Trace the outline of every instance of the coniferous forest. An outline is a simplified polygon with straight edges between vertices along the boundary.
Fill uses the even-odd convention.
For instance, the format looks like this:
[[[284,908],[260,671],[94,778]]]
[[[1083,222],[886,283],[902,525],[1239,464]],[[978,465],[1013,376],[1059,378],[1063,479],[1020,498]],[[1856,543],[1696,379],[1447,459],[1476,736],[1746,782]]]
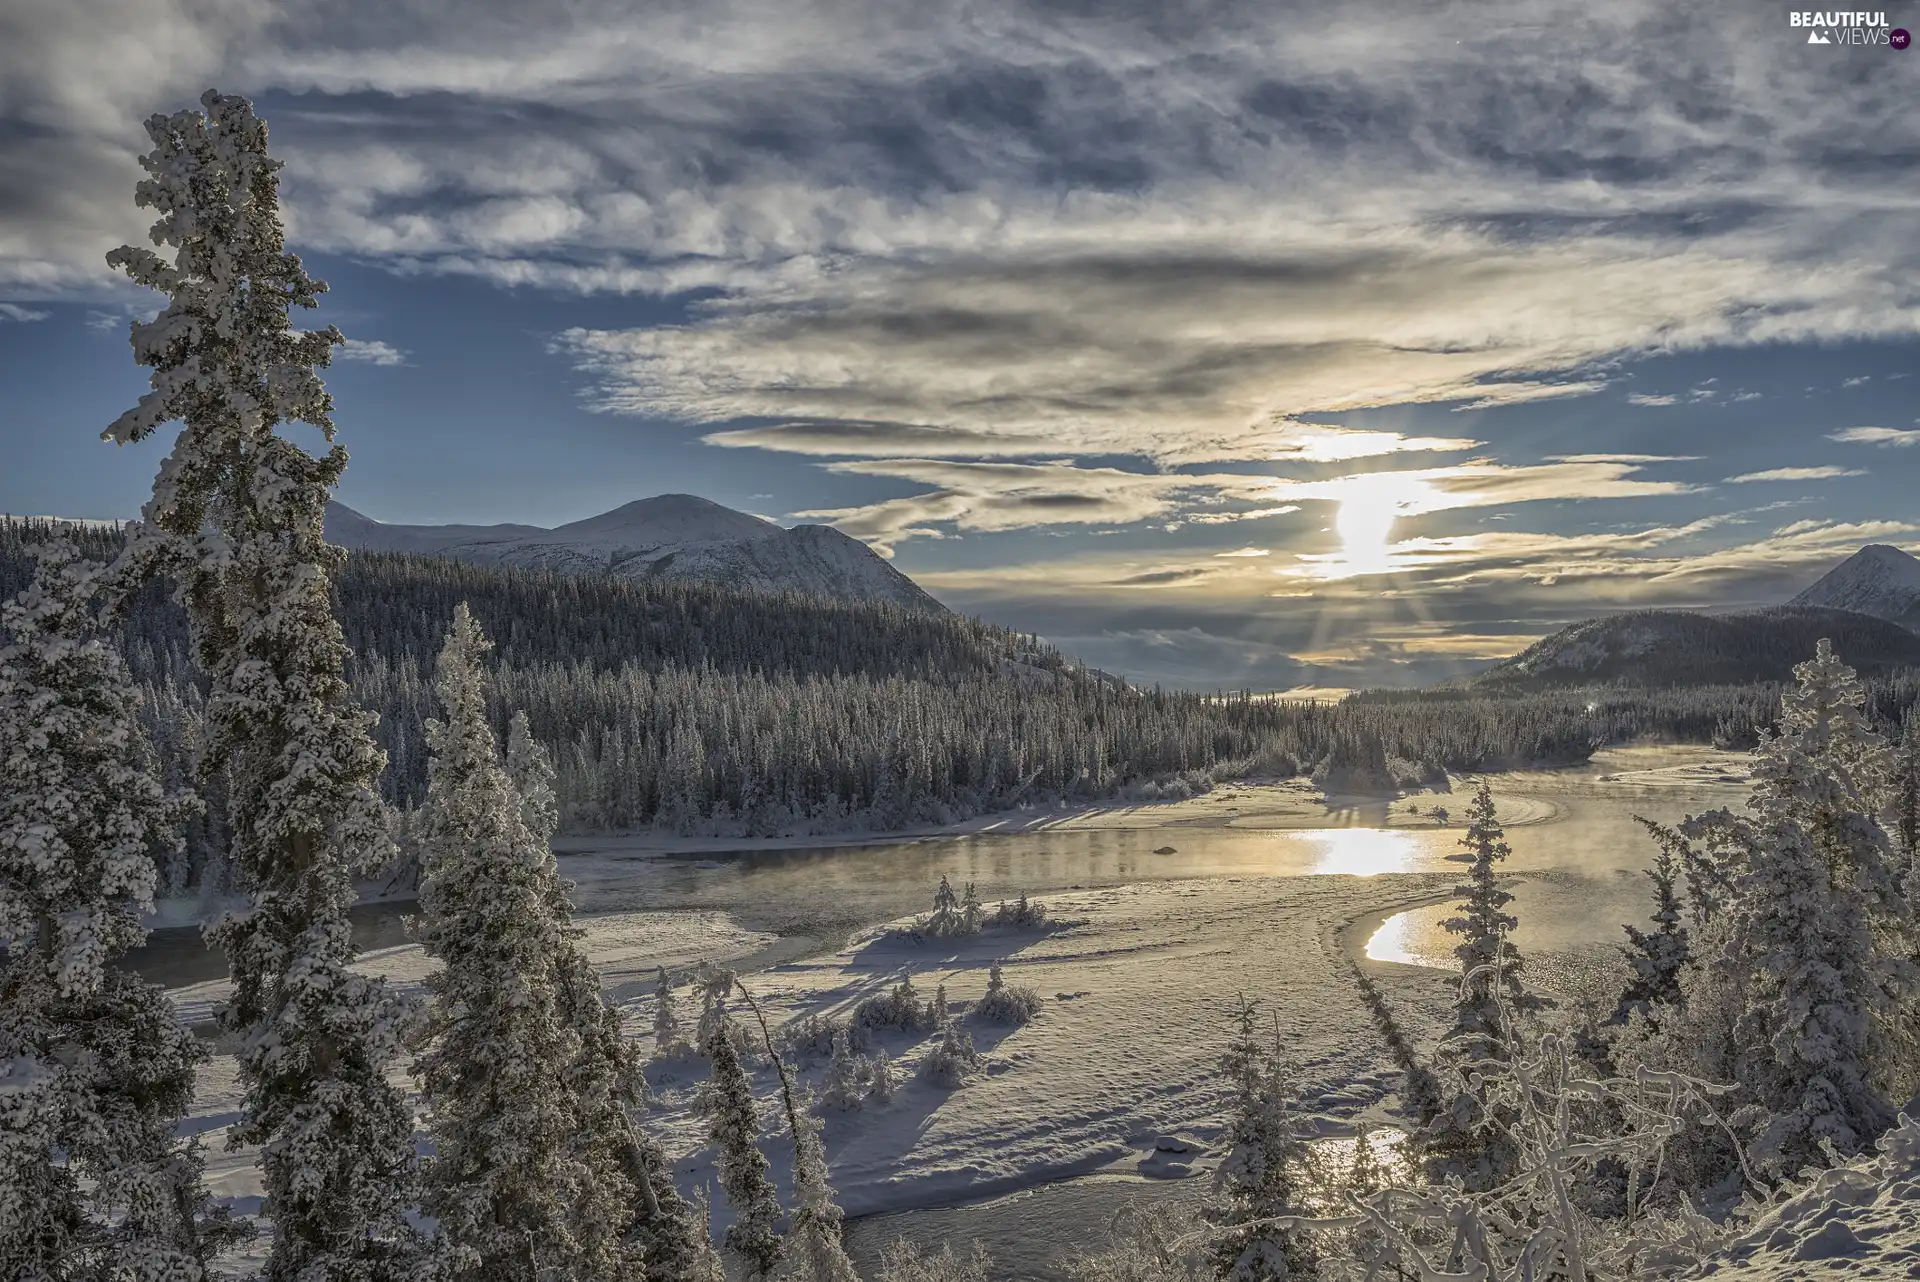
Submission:
[[[1749,748],[1776,716],[1780,687],[1769,683],[1647,691],[1625,687],[1512,694],[1457,690],[1364,692],[1334,703],[1286,701],[1241,694],[1144,690],[1072,662],[1041,639],[956,615],[931,616],[891,606],[485,566],[399,553],[350,553],[332,592],[350,654],[346,670],[355,702],[379,717],[373,735],[389,760],[379,784],[386,801],[408,810],[425,798],[433,660],[456,607],[464,601],[498,647],[489,714],[501,734],[517,709],[555,760],[561,832],[579,834],[645,827],[751,835],[913,827],[1025,804],[1092,801],[1126,791],[1153,799],[1185,797],[1223,778],[1310,776],[1333,789],[1362,791],[1443,781],[1447,772],[1579,763],[1599,747],[1649,737]],[[121,636],[165,780],[190,778],[205,737],[205,683],[192,661],[185,612],[159,584],[148,584],[124,606]],[[216,789],[164,883],[175,890],[200,885],[224,829],[223,799]],[[0,596],[16,593],[31,579],[31,547],[56,531],[46,522],[0,520]],[[1920,673],[1899,672],[1868,681],[1869,716],[1892,727],[1920,691]],[[58,526],[92,558],[110,559],[125,541],[118,528]]]

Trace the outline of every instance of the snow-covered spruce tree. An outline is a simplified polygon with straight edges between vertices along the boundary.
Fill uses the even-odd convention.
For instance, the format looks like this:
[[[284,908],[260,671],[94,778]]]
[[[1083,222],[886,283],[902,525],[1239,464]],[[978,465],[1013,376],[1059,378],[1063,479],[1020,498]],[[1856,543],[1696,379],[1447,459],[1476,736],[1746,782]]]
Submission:
[[[266,128],[245,99],[207,92],[200,111],[152,117],[136,203],[159,211],[151,240],[175,250],[171,263],[147,248],[123,247],[107,256],[136,282],[169,294],[167,309],[131,332],[136,361],[154,367],[151,390],[103,434],[115,443],[142,441],[171,419],[184,424],[119,564],[125,578],[161,573],[177,578],[208,687],[206,773],[229,781],[232,865],[253,901],[208,929],[209,941],[227,955],[234,987],[222,1020],[233,1035],[247,1099],[229,1142],[261,1145],[265,1209],[275,1228],[268,1280],[419,1278],[421,1241],[404,1216],[415,1184],[411,1110],[386,1074],[401,1050],[408,1010],[378,979],[355,974],[347,917],[355,873],[375,871],[391,858],[387,816],[374,787],[384,762],[342,676],[346,652],[328,593],[342,554],[322,542],[323,507],[347,460],[338,444],[316,458],[275,429],[299,421],[332,438],[331,403],[318,377],[339,331],[295,332],[288,308],[314,305],[322,288],[285,249]]]
[[[753,1013],[761,1031],[763,1047],[777,1074],[782,1105],[794,1144],[793,1186],[795,1203],[780,1271],[783,1282],[859,1282],[842,1242],[844,1213],[834,1198],[819,1120],[811,1114],[807,1101],[797,1089],[780,1055],[764,1011],[742,983],[738,989]]]
[[[884,1105],[893,1099],[895,1087],[895,1074],[890,1060],[883,1050],[877,1049],[870,1054],[867,1063],[867,1072],[869,1083],[866,1097],[867,1101]]]
[[[1511,1175],[1516,1154],[1510,1133],[1512,1119],[1499,1116],[1484,1092],[1485,1064],[1504,1059],[1521,1040],[1519,1023],[1546,1005],[1521,980],[1522,958],[1509,939],[1518,919],[1504,911],[1513,898],[1496,883],[1496,866],[1510,853],[1488,785],[1483,782],[1467,807],[1468,828],[1461,841],[1462,852],[1448,858],[1470,864],[1468,878],[1455,892],[1463,898],[1460,914],[1443,922],[1444,929],[1462,938],[1454,950],[1461,969],[1452,1025],[1443,1037],[1436,1056],[1439,1107],[1417,1138],[1432,1177],[1458,1176],[1475,1192],[1491,1187]]]
[[[94,604],[98,572],[63,541],[39,545],[35,583],[0,609],[0,630],[12,639],[0,652],[0,1006],[0,1277],[26,1279],[113,1278],[136,1282],[199,1282],[211,1256],[233,1241],[235,1226],[209,1208],[198,1150],[175,1140],[174,1127],[192,1101],[195,1068],[207,1055],[160,989],[111,963],[146,938],[139,913],[151,908],[156,874],[153,850],[175,851],[191,796],[165,791],[149,768],[136,719],[139,697],[120,655],[99,639]]]
[[[985,917],[985,912],[976,890],[975,883],[968,881],[964,886],[961,904],[961,925],[963,932],[970,935],[980,933]]]
[[[1689,928],[1684,924],[1678,884],[1682,871],[1682,854],[1674,832],[1650,821],[1640,820],[1660,846],[1654,867],[1646,872],[1654,888],[1653,930],[1646,931],[1631,925],[1622,927],[1631,942],[1621,950],[1632,970],[1609,1022],[1615,1025],[1625,1024],[1636,1012],[1656,1030],[1669,1013],[1685,1004],[1679,980],[1690,959]]]
[[[687,1054],[690,1050],[685,1035],[670,977],[665,967],[658,968],[654,1021],[655,1045],[653,1056],[656,1060],[672,1059]]]
[[[925,933],[935,938],[945,938],[961,933],[964,919],[959,909],[959,900],[947,877],[944,873],[936,890],[934,911],[924,924]]]
[[[1002,968],[997,962],[990,966],[987,990],[972,1012],[972,1016],[988,1021],[1020,1027],[1030,1022],[1040,1008],[1040,1001],[1037,993],[1029,986],[1009,986],[1005,981]]]
[[[1909,711],[1895,762],[1891,787],[1892,831],[1909,880],[1907,891],[1910,898],[1920,897],[1920,706]]]
[[[737,1052],[731,1028],[715,1027],[705,1048],[712,1064],[712,1078],[702,1086],[703,1110],[710,1117],[709,1138],[715,1147],[721,1185],[735,1218],[724,1234],[723,1243],[738,1258],[750,1279],[769,1278],[782,1257],[784,1245],[776,1228],[780,1213],[775,1191],[768,1175],[769,1163],[759,1147],[760,1121],[750,1082]]]
[[[427,1168],[425,1209],[437,1219],[455,1278],[610,1277],[616,1270],[603,1245],[582,1241],[573,1232],[571,1208],[595,1195],[593,1172],[573,1154],[573,1138],[583,1119],[555,1069],[578,1058],[580,1035],[560,1011],[555,958],[569,941],[552,901],[551,855],[526,827],[519,796],[504,771],[486,711],[483,656],[490,647],[464,604],[458,606],[437,669],[436,686],[445,720],[428,722],[429,788],[424,814],[419,937],[427,952],[444,964],[426,982],[435,999],[428,1028],[430,1040],[415,1063],[429,1106],[437,1154]]]
[[[1299,1186],[1309,1153],[1295,1132],[1289,1094],[1275,1048],[1270,1051],[1259,1034],[1256,1004],[1243,996],[1234,1009],[1235,1034],[1220,1062],[1233,1094],[1233,1112],[1226,1139],[1230,1150],[1215,1175],[1214,1200],[1205,1217],[1218,1228],[1211,1250],[1218,1277],[1232,1282],[1260,1282],[1311,1275],[1317,1264],[1312,1240],[1271,1219],[1304,1213]]]
[[[1508,1043],[1500,1024],[1495,993],[1514,1012],[1524,1014],[1540,1010],[1545,1003],[1526,988],[1521,977],[1522,958],[1509,937],[1519,922],[1504,910],[1513,898],[1497,884],[1497,867],[1510,853],[1488,784],[1482,782],[1467,809],[1468,827],[1460,842],[1463,851],[1447,858],[1469,864],[1468,879],[1453,892],[1462,898],[1459,915],[1443,920],[1442,927],[1462,940],[1453,950],[1460,963],[1461,978],[1452,1027],[1443,1042],[1443,1048],[1456,1062],[1499,1057]]]
[[[1700,960],[1683,982],[1689,1019],[1673,1040],[1694,1053],[1702,1074],[1735,1083],[1745,1106],[1735,1117],[1752,1130],[1751,1156],[1765,1169],[1789,1172],[1824,1161],[1823,1140],[1847,1156],[1859,1152],[1894,1120],[1887,1088],[1910,1078],[1912,1066],[1899,1062],[1899,1021],[1914,992],[1911,907],[1901,888],[1893,840],[1880,821],[1891,763],[1886,744],[1865,723],[1861,683],[1823,639],[1814,659],[1795,668],[1797,686],[1783,694],[1778,734],[1762,736],[1745,816],[1722,809],[1688,819],[1681,828],[1720,869],[1728,888],[1696,951]]]
[[[821,1107],[838,1111],[849,1111],[859,1109],[863,1099],[859,1083],[859,1062],[852,1050],[848,1033],[844,1029],[834,1034],[832,1054],[820,1101]]]
[[[524,710],[516,710],[511,718],[506,759],[507,772],[520,799],[522,818],[531,833],[549,840],[558,831],[559,813],[555,787],[556,772],[551,756],[532,736],[527,715]]]
[[[686,1278],[697,1254],[690,1213],[667,1176],[665,1158],[634,1121],[645,1102],[644,1078],[570,919],[569,891],[552,855],[551,765],[517,715],[504,771],[486,712],[485,640],[465,604],[457,606],[436,682],[447,721],[429,723],[430,784],[425,816],[427,875],[422,887],[423,942],[446,966],[429,981],[437,997],[434,1042],[421,1057],[440,1151],[429,1170],[429,1200],[461,1274],[493,1279],[561,1273],[572,1279]]]

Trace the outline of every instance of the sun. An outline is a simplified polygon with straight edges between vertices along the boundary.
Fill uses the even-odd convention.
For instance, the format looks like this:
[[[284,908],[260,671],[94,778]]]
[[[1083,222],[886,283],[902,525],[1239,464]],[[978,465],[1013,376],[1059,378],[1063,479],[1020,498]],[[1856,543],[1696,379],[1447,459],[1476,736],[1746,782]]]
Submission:
[[[1326,566],[1329,577],[1341,578],[1390,572],[1396,568],[1392,536],[1396,521],[1419,510],[1419,501],[1430,493],[1430,487],[1422,480],[1395,473],[1379,473],[1347,478],[1340,491],[1334,525],[1342,546],[1338,555],[1329,559]]]
[[[1391,568],[1390,536],[1398,514],[1397,505],[1356,496],[1341,501],[1335,520],[1335,529],[1342,541],[1340,557],[1336,564],[1341,576],[1384,573]]]

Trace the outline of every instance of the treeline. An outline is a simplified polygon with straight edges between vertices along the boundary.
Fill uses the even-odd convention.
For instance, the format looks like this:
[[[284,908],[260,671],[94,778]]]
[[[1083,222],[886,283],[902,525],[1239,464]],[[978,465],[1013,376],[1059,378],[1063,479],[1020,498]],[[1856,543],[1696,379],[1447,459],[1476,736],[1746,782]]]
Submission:
[[[523,709],[555,761],[562,830],[576,833],[645,826],[751,835],[942,822],[1020,803],[1101,798],[1129,788],[1149,797],[1187,795],[1222,777],[1312,775],[1332,788],[1403,786],[1457,771],[1584,761],[1599,746],[1648,736],[1749,747],[1777,713],[1779,687],[1755,685],[1648,691],[1618,689],[1498,696],[1465,691],[1368,692],[1331,704],[1139,689],[1074,664],[1039,639],[959,616],[930,616],[887,606],[481,566],[406,554],[352,554],[334,587],[334,606],[355,655],[348,670],[356,700],[380,715],[377,739],[390,758],[381,789],[402,810],[418,805],[426,788],[425,722],[432,714],[431,665],[455,606],[464,600],[496,645],[491,715],[503,735],[511,709]],[[190,658],[183,610],[153,585],[126,609],[122,638],[167,781],[189,779],[204,736],[204,685]],[[206,852],[224,847],[223,809],[217,783],[168,884],[195,885],[206,876]],[[0,596],[20,590],[31,573],[25,546],[48,532],[34,522],[0,521]],[[1912,672],[1873,682],[1868,697],[1876,720],[1890,725],[1920,692]],[[105,559],[119,549],[121,533],[105,527],[72,531],[88,555]]]

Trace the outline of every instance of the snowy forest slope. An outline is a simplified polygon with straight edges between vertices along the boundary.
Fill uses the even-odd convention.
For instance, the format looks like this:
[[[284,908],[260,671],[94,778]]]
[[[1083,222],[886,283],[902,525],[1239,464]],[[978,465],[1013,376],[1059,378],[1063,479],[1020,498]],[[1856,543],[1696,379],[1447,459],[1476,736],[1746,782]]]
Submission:
[[[354,551],[418,552],[478,564],[550,570],[574,574],[611,574],[626,579],[699,583],[766,592],[795,592],[839,601],[887,602],[909,610],[938,613],[945,608],[863,543],[827,526],[803,525],[788,529],[696,496],[669,494],[633,502],[606,513],[551,529],[520,525],[470,526],[410,526],[379,523],[337,502],[328,503],[325,525],[327,541]]]
[[[1557,686],[1624,685],[1655,687],[1784,681],[1821,638],[1829,638],[1843,659],[1862,673],[1878,675],[1920,665],[1920,636],[1887,620],[1851,610],[1799,605],[1716,617],[1681,611],[1645,611],[1608,616],[1578,623],[1547,637],[1469,682],[1479,689],[1534,689]]]

